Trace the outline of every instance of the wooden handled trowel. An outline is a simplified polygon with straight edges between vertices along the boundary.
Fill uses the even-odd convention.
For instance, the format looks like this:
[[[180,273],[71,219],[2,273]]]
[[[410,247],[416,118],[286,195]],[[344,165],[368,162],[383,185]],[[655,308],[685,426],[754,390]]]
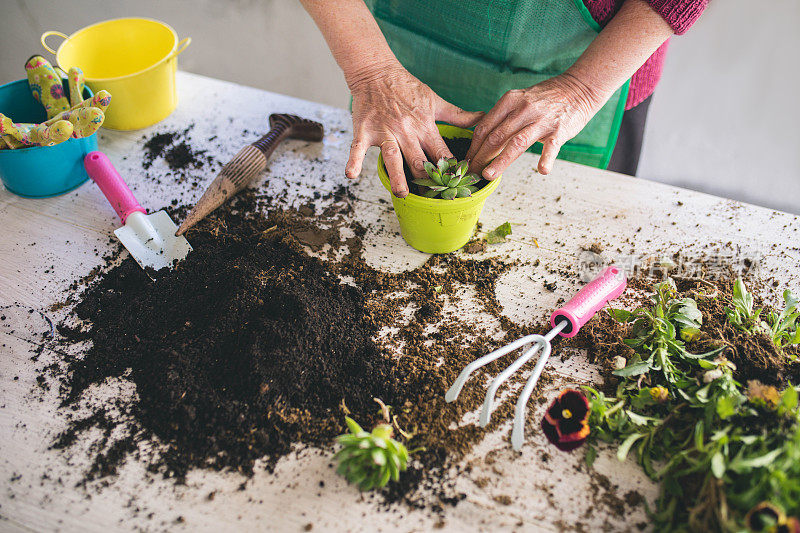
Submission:
[[[246,186],[264,171],[268,159],[280,142],[287,138],[318,142],[322,140],[324,132],[322,124],[290,114],[272,114],[269,118],[271,130],[258,140],[239,151],[233,159],[225,165],[177,230],[176,235],[181,235]]]
[[[146,270],[150,268],[157,270],[167,267],[172,267],[178,261],[182,260],[192,248],[185,237],[175,235],[176,225],[164,210],[148,215],[146,211],[138,202],[107,156],[103,152],[95,151],[89,153],[84,160],[84,165],[89,176],[99,187],[123,222],[123,226],[115,231],[115,234],[140,266]]]

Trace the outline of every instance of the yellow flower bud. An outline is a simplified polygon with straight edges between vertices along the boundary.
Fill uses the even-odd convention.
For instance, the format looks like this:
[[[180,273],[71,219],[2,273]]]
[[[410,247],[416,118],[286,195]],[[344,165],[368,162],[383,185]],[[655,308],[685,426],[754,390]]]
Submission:
[[[649,392],[653,400],[659,403],[665,403],[669,398],[669,391],[665,387],[661,386],[651,387]]]

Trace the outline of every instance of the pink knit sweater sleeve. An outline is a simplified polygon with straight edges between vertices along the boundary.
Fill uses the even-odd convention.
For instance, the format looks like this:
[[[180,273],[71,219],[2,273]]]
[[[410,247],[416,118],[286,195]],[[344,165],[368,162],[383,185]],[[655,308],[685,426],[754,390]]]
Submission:
[[[646,0],[653,10],[662,16],[676,34],[684,34],[700,16],[710,0]],[[625,0],[583,0],[593,17],[601,26],[605,26],[620,9]]]
[[[676,34],[684,34],[700,16],[708,4],[709,0],[646,0],[655,12],[662,16]],[[651,95],[661,77],[664,60],[669,42],[669,39],[652,55],[636,73],[632,76],[626,105],[626,109],[632,108]],[[601,26],[605,26],[620,9],[625,0],[583,0],[584,5],[588,8],[592,16]]]
[[[709,0],[647,0],[653,10],[660,14],[671,27],[676,35],[684,34],[694,23],[700,16],[706,7]]]

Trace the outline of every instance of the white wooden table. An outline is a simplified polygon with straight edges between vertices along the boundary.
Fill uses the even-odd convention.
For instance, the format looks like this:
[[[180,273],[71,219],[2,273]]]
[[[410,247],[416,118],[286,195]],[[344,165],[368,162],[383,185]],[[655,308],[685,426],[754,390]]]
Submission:
[[[238,491],[243,478],[235,473],[192,472],[185,486],[146,477],[142,465],[130,460],[109,486],[74,487],[88,459],[47,450],[53,438],[67,424],[57,408],[56,384],[48,391],[33,391],[38,367],[61,356],[46,349],[34,363],[38,334],[49,327],[39,310],[55,320],[61,316],[45,309],[64,298],[68,285],[102,263],[100,257],[115,246],[108,237],[119,222],[98,189],[88,182],[70,194],[46,200],[23,199],[0,189],[0,314],[5,315],[0,331],[0,530],[27,531],[53,530],[84,531],[180,529],[210,531],[250,529],[296,531],[312,523],[314,530],[426,530],[436,525],[448,530],[631,530],[646,519],[641,506],[618,516],[602,505],[589,506],[603,491],[582,464],[582,453],[562,454],[550,447],[538,431],[533,431],[521,453],[512,453],[507,441],[510,422],[479,445],[471,456],[472,472],[459,478],[456,485],[468,498],[441,517],[401,507],[388,513],[333,474],[327,454],[302,449],[280,461],[274,475],[260,470]],[[568,298],[577,286],[556,272],[566,267],[575,271],[586,247],[599,240],[606,259],[646,259],[679,251],[689,257],[719,254],[755,258],[760,269],[784,285],[800,281],[800,220],[790,215],[560,161],[548,177],[533,173],[537,157],[526,154],[507,171],[503,183],[487,203],[481,219],[486,229],[509,220],[514,223],[511,241],[489,253],[540,260],[538,266],[520,267],[504,277],[497,289],[506,314],[518,321],[542,320],[560,297]],[[179,72],[180,107],[169,119],[148,130],[128,133],[101,131],[100,143],[145,206],[158,209],[174,198],[186,203],[196,199],[215,174],[207,169],[192,171],[200,187],[174,183],[160,159],[150,169],[151,180],[142,176],[142,144],[153,132],[182,130],[192,123],[191,143],[222,162],[267,130],[266,117],[272,112],[289,112],[321,121],[327,130],[323,144],[288,143],[276,152],[261,186],[275,192],[288,189],[290,202],[301,203],[316,191],[327,192],[341,184],[351,136],[348,111]],[[383,269],[398,270],[419,265],[428,257],[403,244],[394,214],[378,201],[389,196],[377,180],[375,153],[369,154],[362,179],[350,186],[356,196],[356,217],[365,222],[379,221],[392,231],[365,235],[367,261]],[[595,464],[596,471],[607,477],[619,497],[633,488],[652,500],[657,490],[630,460],[620,465],[610,450],[603,450]],[[596,371],[578,355],[563,363],[554,357],[550,368],[564,378],[551,385],[550,395],[573,378],[592,379]],[[109,383],[91,392],[101,396],[115,389],[131,392],[123,383]],[[543,289],[544,281],[557,281],[554,293]]]

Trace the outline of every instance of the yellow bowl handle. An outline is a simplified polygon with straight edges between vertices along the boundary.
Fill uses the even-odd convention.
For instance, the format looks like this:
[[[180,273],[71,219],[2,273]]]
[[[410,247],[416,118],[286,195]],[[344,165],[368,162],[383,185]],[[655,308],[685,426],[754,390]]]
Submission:
[[[191,39],[192,38],[188,37],[179,42],[177,47],[175,51],[172,55],[171,57],[176,57],[184,51],[191,43]]]
[[[69,37],[63,33],[56,31],[46,31],[41,35],[40,41],[43,47],[52,54],[56,54],[56,50],[49,47],[46,43],[46,38],[55,35],[64,39],[65,40]]]

